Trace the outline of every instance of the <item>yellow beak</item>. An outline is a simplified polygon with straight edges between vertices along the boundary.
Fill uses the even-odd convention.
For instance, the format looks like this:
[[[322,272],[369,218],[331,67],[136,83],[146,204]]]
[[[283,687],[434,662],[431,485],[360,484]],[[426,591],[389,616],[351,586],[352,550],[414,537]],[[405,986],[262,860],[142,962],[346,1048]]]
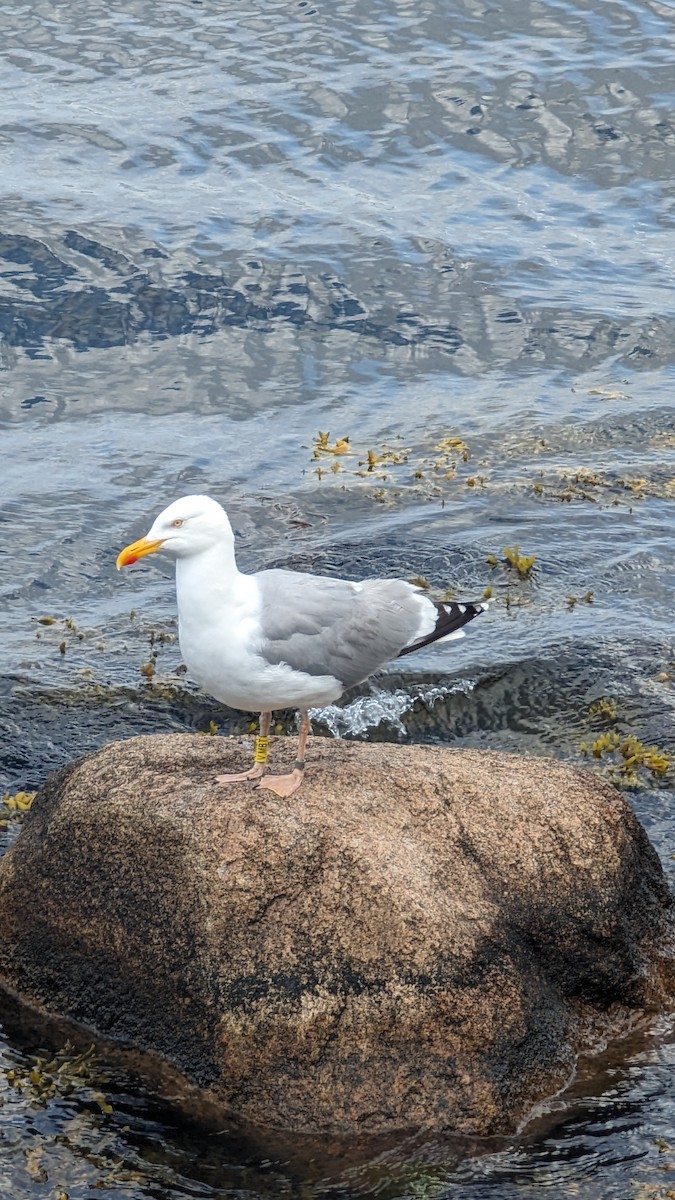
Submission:
[[[163,539],[153,540],[148,540],[145,536],[139,540],[129,545],[122,550],[118,556],[116,562],[116,566],[118,570],[123,567],[132,564],[142,557],[152,554],[158,551],[163,544]]]

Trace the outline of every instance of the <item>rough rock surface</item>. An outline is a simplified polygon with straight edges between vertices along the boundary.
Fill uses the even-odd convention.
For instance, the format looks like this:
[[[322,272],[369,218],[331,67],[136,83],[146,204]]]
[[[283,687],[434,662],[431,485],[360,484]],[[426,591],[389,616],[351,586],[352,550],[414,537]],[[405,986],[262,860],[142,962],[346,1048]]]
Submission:
[[[632,1009],[661,1007],[672,992],[671,902],[656,854],[623,798],[592,775],[559,762],[469,750],[313,741],[305,785],[290,801],[241,783],[223,789],[212,782],[214,771],[240,769],[251,759],[248,741],[172,734],[113,744],[49,778],[15,846],[0,863],[0,978],[30,1001],[141,1048],[158,1052],[243,1119],[262,1125],[295,1129],[369,1132],[422,1126],[485,1134],[511,1129],[532,1103],[561,1086],[589,1032],[604,1034]],[[271,755],[276,766],[293,756],[294,744],[276,738]]]

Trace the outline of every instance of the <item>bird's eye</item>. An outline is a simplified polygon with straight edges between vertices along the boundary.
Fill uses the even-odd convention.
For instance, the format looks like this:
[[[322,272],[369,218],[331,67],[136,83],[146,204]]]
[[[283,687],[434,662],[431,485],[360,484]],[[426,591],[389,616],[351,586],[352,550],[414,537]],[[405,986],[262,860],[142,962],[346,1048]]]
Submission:
[[[176,528],[180,528],[184,523],[184,519],[176,519],[172,521],[172,527]]]

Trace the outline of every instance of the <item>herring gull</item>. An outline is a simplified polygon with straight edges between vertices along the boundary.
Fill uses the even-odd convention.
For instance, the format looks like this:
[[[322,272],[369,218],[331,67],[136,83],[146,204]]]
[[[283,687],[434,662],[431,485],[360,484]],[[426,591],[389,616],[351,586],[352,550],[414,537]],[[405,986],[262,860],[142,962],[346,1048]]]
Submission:
[[[208,694],[232,708],[261,713],[253,766],[247,772],[217,776],[220,784],[251,780],[281,796],[291,796],[299,787],[304,776],[306,743],[310,727],[308,709],[328,705],[388,661],[434,643],[464,636],[461,628],[487,608],[487,603],[438,603],[419,587],[400,579],[375,578],[358,582],[274,568],[247,575],[236,567],[233,530],[223,507],[209,496],[191,495],[172,502],[156,519],[147,535],[123,549],[116,560],[118,569],[160,550],[175,560],[180,650],[190,674]],[[290,774],[267,776],[268,738],[274,709],[298,708],[300,714],[298,757]]]

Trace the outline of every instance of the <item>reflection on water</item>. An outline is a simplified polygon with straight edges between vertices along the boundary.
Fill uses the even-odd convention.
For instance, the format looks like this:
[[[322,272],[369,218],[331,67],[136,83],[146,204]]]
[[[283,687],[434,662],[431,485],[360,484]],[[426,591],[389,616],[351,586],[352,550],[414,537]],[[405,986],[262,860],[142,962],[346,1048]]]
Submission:
[[[237,1130],[211,1113],[197,1122],[159,1100],[121,1065],[118,1052],[112,1067],[102,1058],[91,1060],[86,1078],[41,1107],[14,1085],[3,1086],[3,1120],[0,1129],[0,1185],[7,1196],[41,1196],[65,1190],[69,1196],[88,1198],[103,1189],[123,1197],[238,1196],[339,1196],[430,1197],[474,1195],[482,1200],[535,1195],[543,1186],[560,1195],[667,1197],[675,1162],[672,1140],[672,1075],[675,1053],[669,1022],[659,1028],[647,1025],[591,1063],[581,1062],[577,1079],[565,1095],[547,1104],[516,1139],[472,1139],[424,1135],[361,1142],[290,1137]],[[0,1068],[28,1071],[42,1042],[36,1026],[22,1025],[2,1000],[7,1039]]]
[[[672,529],[675,488],[673,247],[675,144],[671,97],[674,9],[659,0],[481,4],[474,0],[227,1],[37,2],[0,6],[2,205],[0,224],[0,730],[0,788],[34,788],[48,771],[112,738],[165,729],[246,730],[249,718],[215,706],[180,673],[170,569],[158,559],[118,578],[114,555],[177,493],[206,490],[224,501],[234,521],[242,567],[291,566],[358,578],[377,573],[423,577],[435,591],[479,598],[489,586],[496,602],[463,639],[398,664],[316,719],[316,734],[445,742],[583,759],[580,746],[603,731],[590,706],[603,697],[616,704],[615,729],[664,748],[673,743]],[[15,1006],[3,1004],[0,1059],[0,1195],[86,1199],[106,1189],[128,1197],[327,1195],[530,1197],[546,1186],[563,1198],[667,1197],[672,1176],[673,1050],[669,1027],[646,1029],[581,1070],[571,1090],[512,1140],[495,1145],[415,1140],[328,1153],[294,1139],[265,1145],[253,1135],[188,1122],[102,1048],[111,1114],[80,1090],[36,1107],[6,1079],[59,1034],[18,1024]],[[673,788],[643,772],[632,800],[672,878]],[[503,561],[503,548],[516,544],[537,558],[531,579],[519,580]],[[319,430],[350,442],[334,457],[315,450]]]

